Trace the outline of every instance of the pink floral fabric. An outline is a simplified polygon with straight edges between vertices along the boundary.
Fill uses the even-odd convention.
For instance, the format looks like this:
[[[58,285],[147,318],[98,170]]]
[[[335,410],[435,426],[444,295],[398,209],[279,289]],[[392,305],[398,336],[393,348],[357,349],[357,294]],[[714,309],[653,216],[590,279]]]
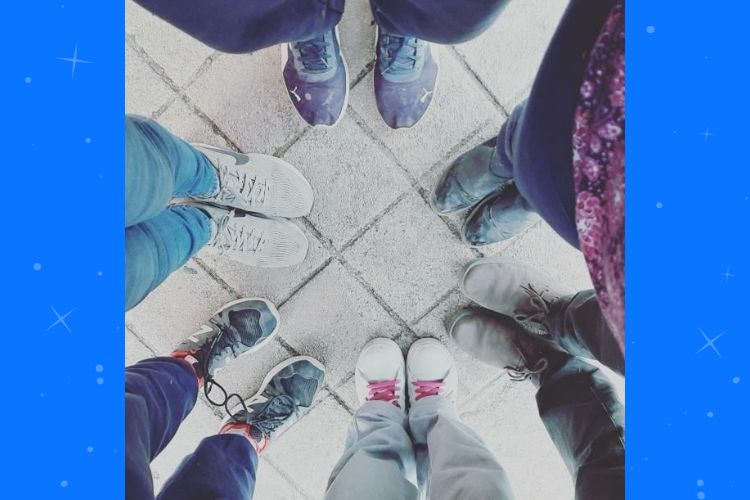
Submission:
[[[624,8],[623,1],[618,1],[613,7],[589,55],[575,116],[573,146],[574,181],[576,196],[576,221],[580,244],[604,316],[624,353],[625,320],[624,315],[624,268],[625,152],[625,59]]]

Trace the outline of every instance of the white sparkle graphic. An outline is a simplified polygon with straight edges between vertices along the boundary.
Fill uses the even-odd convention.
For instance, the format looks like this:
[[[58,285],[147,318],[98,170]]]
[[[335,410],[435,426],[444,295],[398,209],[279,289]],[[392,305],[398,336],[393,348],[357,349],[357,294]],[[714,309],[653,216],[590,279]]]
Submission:
[[[699,133],[699,135],[704,135],[705,139],[706,143],[707,142],[709,137],[715,135],[709,132],[709,128],[707,128],[705,132]]]
[[[715,343],[719,338],[723,336],[725,332],[722,332],[712,339],[709,338],[702,329],[698,329],[706,341],[706,344],[697,351],[696,354],[700,353],[700,352],[709,347],[714,350],[719,357],[721,357],[720,353],[715,345]]]
[[[60,60],[72,63],[71,78],[73,78],[75,73],[76,65],[80,63],[81,64],[91,64],[92,61],[83,60],[78,58],[78,48],[77,44],[76,44],[72,58],[66,58],[58,57],[58,60]]]
[[[73,333],[72,332],[67,324],[64,320],[76,309],[73,309],[61,316],[55,309],[55,308],[50,305],[50,307],[55,315],[56,315],[57,319],[53,324],[49,326],[47,330],[51,329],[60,323],[69,333]]]
[[[725,276],[725,281],[728,282],[730,278],[736,277],[734,274],[730,273],[730,268],[728,267],[726,272],[724,273],[719,273],[723,276]]]

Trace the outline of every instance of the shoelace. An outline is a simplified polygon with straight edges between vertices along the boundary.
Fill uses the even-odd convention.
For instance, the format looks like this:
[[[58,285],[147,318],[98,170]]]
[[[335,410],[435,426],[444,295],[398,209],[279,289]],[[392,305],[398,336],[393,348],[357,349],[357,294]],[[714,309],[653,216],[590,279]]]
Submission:
[[[372,382],[368,384],[369,393],[368,398],[369,401],[384,401],[389,402],[396,406],[400,407],[397,393],[399,384],[398,380],[388,380],[384,381],[380,381]]]
[[[331,44],[327,41],[325,35],[320,36],[309,40],[296,42],[292,45],[294,50],[298,52],[300,60],[304,68],[310,71],[325,71],[329,69],[328,58],[329,48]]]
[[[229,250],[257,253],[264,245],[266,241],[264,233],[256,234],[258,232],[253,229],[246,231],[244,226],[241,226],[239,230],[229,223],[234,216],[235,211],[233,209],[218,222],[218,227],[216,236],[212,244],[221,252]]]
[[[432,396],[437,396],[441,391],[444,385],[443,380],[437,380],[433,381],[415,381],[411,383],[415,386],[415,398],[417,401],[425,397]]]
[[[547,328],[546,320],[552,303],[557,297],[544,298],[544,293],[550,294],[549,289],[539,291],[530,283],[524,287],[522,284],[521,288],[529,297],[534,308],[534,313],[528,316],[523,316],[517,315],[515,319],[530,328],[536,333],[540,335],[547,335],[546,327]],[[545,329],[537,327],[537,325],[542,325]]]
[[[424,42],[416,38],[410,37],[403,37],[392,35],[382,35],[380,41],[380,46],[381,56],[385,62],[385,66],[381,70],[382,73],[398,74],[412,71],[417,63],[419,51],[423,47]]]
[[[235,193],[239,193],[243,198],[248,200],[253,203],[257,203],[261,205],[265,204],[270,188],[267,182],[263,181],[258,181],[257,177],[245,172],[241,174],[237,171],[231,172],[228,166],[220,166],[220,179],[223,181],[219,196],[225,201],[232,201],[236,198]]]
[[[543,372],[548,366],[548,362],[546,358],[542,358],[531,368],[504,367],[508,372],[510,379],[514,381],[523,381],[528,379],[534,375]]]

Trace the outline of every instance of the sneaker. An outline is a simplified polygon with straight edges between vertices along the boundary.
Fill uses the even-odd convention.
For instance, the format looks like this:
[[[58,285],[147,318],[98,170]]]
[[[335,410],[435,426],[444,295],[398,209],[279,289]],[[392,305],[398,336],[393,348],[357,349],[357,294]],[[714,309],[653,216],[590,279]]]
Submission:
[[[483,246],[504,241],[520,234],[537,222],[540,218],[530,207],[520,194],[515,184],[511,183],[481,201],[470,213],[464,222],[461,232],[462,239],[467,246],[476,247]]]
[[[446,347],[440,342],[433,338],[422,338],[413,343],[408,352],[406,362],[407,377],[409,384],[409,402],[411,406],[421,399],[432,396],[443,396],[454,405],[456,401],[458,381],[454,360]]]
[[[216,372],[238,357],[254,352],[266,345],[278,332],[280,319],[277,309],[271,302],[261,298],[248,298],[234,301],[227,304],[218,311],[190,337],[179,344],[173,351],[172,356],[184,359],[191,363],[200,380],[212,379]]]
[[[454,315],[449,328],[449,336],[461,349],[477,359],[492,366],[507,370],[512,380],[524,380],[543,373],[550,365],[551,360],[558,358],[562,359],[571,356],[554,343],[541,337],[528,335],[523,328],[511,319],[485,309],[475,308],[465,308]]]
[[[195,205],[209,215],[212,224],[211,237],[206,247],[207,251],[213,251],[250,266],[266,268],[276,268],[296,265],[305,259],[308,248],[308,240],[304,233],[293,223],[285,219],[272,218],[208,205]]]
[[[323,384],[325,377],[325,368],[321,363],[310,357],[301,356],[289,359],[274,367],[266,376],[258,392],[230,411],[222,426],[220,433],[235,432],[243,429],[259,454],[266,449],[270,440],[299,419],[303,411],[311,406],[316,394]]]
[[[394,341],[383,338],[376,338],[367,343],[363,348],[359,356],[355,370],[355,383],[359,404],[363,404],[367,401],[383,401],[388,402],[401,409],[406,410],[405,389],[405,366],[404,359],[401,349]]]
[[[308,124],[315,126],[335,126],[343,116],[347,105],[349,90],[349,80],[347,66],[340,49],[338,29],[334,28],[312,39],[292,42],[282,46],[282,63],[283,77],[287,92],[292,103],[299,114]]]
[[[219,188],[217,194],[199,199],[220,205],[271,216],[287,217],[291,218],[306,216],[311,212],[314,197],[312,188],[309,183],[299,171],[283,160],[269,155],[237,153],[231,150],[200,144],[194,144],[195,148],[202,153],[217,168]]]
[[[374,90],[378,109],[385,123],[393,129],[412,127],[421,119],[431,104],[437,84],[438,66],[433,45],[421,39],[390,34],[378,30],[376,46],[376,62],[374,76]]]
[[[460,285],[462,292],[469,298],[483,307],[509,317],[513,319],[529,332],[538,335],[551,335],[551,330],[548,315],[551,305],[563,296],[571,294],[572,291],[554,282],[548,277],[534,269],[506,258],[498,257],[477,259],[466,267]]]
[[[488,195],[508,185],[512,178],[496,174],[491,168],[496,154],[495,146],[497,137],[475,147],[457,158],[445,171],[436,185],[430,197],[430,202],[434,211],[441,215],[455,213],[472,207]]]

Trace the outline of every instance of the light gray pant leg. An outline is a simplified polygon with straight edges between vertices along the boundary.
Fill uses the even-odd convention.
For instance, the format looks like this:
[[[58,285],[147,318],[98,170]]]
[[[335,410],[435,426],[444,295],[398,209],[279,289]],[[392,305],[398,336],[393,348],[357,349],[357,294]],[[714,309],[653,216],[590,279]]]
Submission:
[[[416,484],[416,466],[412,442],[407,430],[408,422],[405,412],[389,403],[381,401],[370,401],[362,405],[355,414],[353,422],[348,431],[345,449],[343,455],[331,473],[325,498],[329,500],[388,500],[393,499],[415,500],[419,498],[419,491]]]
[[[409,417],[409,422],[419,466],[419,485],[427,483],[427,497],[431,500],[511,500],[513,496],[507,477],[503,469],[478,435],[461,422],[452,404],[441,396],[423,398],[411,406]]]

